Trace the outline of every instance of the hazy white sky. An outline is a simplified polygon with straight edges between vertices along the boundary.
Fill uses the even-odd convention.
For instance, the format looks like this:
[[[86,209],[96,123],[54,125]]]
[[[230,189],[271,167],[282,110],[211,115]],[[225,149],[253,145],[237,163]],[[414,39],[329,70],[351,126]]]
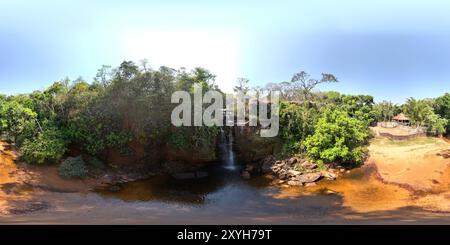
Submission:
[[[136,30],[131,30],[121,35],[120,44],[122,48],[123,56],[133,60],[139,60],[143,57],[151,57],[149,63],[154,67],[164,66],[175,67],[185,67],[189,69],[197,67],[206,67],[217,75],[217,81],[225,91],[232,91],[232,83],[225,81],[234,81],[238,75],[237,71],[240,50],[240,38],[239,33],[235,32],[193,31],[180,30],[178,31],[158,31]]]

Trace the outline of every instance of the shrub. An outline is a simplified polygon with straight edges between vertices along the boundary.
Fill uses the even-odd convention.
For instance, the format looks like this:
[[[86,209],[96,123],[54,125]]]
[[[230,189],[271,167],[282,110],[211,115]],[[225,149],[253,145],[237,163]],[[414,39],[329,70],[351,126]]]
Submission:
[[[73,178],[80,178],[85,177],[87,173],[87,169],[85,165],[85,163],[80,156],[76,157],[70,157],[63,161],[60,165],[58,171],[59,169],[59,174],[63,177],[68,179]]]
[[[37,137],[30,139],[25,139],[21,148],[22,155],[22,159],[28,163],[41,165],[55,163],[61,160],[66,151],[67,142],[64,140],[63,136],[60,131],[53,129],[48,129],[41,133]]]
[[[363,121],[351,117],[344,111],[327,109],[319,120],[315,127],[315,133],[307,138],[304,143],[306,147],[308,156],[319,163],[327,163],[334,162],[354,164],[361,164],[366,154],[366,148],[364,147],[369,136],[369,131],[366,125]]]

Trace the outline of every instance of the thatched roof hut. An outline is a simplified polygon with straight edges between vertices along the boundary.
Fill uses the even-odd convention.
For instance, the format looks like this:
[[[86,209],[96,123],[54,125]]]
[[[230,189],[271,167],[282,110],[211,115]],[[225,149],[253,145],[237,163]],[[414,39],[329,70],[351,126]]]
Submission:
[[[393,117],[393,121],[404,124],[407,123],[409,123],[410,119],[407,117],[402,113],[398,114],[398,115]]]

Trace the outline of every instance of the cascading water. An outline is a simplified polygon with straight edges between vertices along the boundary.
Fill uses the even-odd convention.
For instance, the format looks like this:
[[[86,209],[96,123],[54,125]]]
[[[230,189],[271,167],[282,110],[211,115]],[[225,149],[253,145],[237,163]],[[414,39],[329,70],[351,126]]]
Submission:
[[[235,155],[233,149],[233,138],[232,131],[230,130],[227,138],[226,134],[225,136],[225,132],[222,128],[221,131],[221,138],[220,147],[222,158],[223,163],[224,161],[224,168],[228,170],[233,171],[237,169]]]

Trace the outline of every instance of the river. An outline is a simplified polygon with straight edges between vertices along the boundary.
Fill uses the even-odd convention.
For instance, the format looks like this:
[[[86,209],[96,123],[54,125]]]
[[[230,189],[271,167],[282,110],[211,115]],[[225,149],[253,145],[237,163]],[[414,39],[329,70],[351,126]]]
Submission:
[[[289,187],[272,185],[269,180],[263,177],[255,177],[248,180],[241,178],[240,173],[241,165],[228,155],[224,154],[225,159],[232,159],[232,163],[225,161],[202,170],[210,173],[206,178],[186,180],[178,180],[170,176],[156,176],[147,180],[131,182],[122,185],[119,191],[113,192],[106,189],[99,189],[94,192],[82,193],[64,193],[39,190],[33,190],[32,201],[39,201],[48,207],[44,209],[20,214],[8,214],[0,215],[0,223],[31,224],[418,224],[450,224],[450,213],[446,211],[437,211],[429,208],[420,201],[430,196],[418,196],[413,192],[398,185],[385,183],[379,179],[375,165],[369,164],[344,174],[336,181],[321,180],[315,187]],[[444,196],[440,201],[449,204],[448,197]]]

